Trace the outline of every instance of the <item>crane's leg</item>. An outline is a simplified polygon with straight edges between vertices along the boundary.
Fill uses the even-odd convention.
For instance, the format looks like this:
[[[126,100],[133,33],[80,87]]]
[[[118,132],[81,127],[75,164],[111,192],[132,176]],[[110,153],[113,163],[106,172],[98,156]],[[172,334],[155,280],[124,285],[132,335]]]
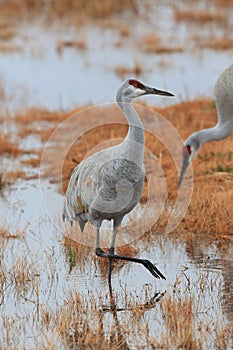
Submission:
[[[114,255],[115,248],[115,244],[116,238],[118,232],[118,228],[121,223],[123,219],[123,216],[119,216],[114,219],[113,230],[113,232],[111,244],[109,251],[110,256],[111,255]],[[111,287],[111,280],[112,266],[112,262],[113,258],[109,257],[109,264],[108,279],[110,287]]]
[[[105,254],[103,250],[100,247],[100,226],[96,226],[96,254],[99,256],[101,256],[101,254]]]
[[[112,297],[112,286],[111,282],[112,264],[112,259],[111,255],[114,255],[114,250],[116,237],[117,231],[118,231],[116,226],[114,225],[112,240],[111,245],[109,251],[109,265],[108,276],[108,280],[110,292],[111,299]],[[96,254],[101,257],[105,255],[106,254],[100,247],[100,226],[96,226]]]
[[[109,268],[108,281],[109,279],[111,284],[112,259],[117,259],[122,260],[129,261],[142,264],[145,268],[149,270],[149,271],[154,277],[159,278],[166,279],[162,273],[158,270],[156,266],[146,259],[142,259],[124,256],[114,254],[115,238],[116,240],[117,228],[119,226],[115,226],[114,228],[112,241],[109,253],[105,253],[100,247],[99,228],[101,227],[96,227],[96,255],[100,257],[107,258],[109,259]]]
[[[114,255],[115,247],[116,236],[118,231],[118,225],[117,227],[114,221],[114,225],[112,238],[111,245],[109,251],[109,255]],[[110,256],[109,259],[109,265],[108,276],[108,280],[110,288],[111,288],[111,282],[112,266],[112,260],[113,260]]]
[[[114,226],[113,231],[112,239],[111,244],[109,251],[109,254],[114,254],[115,248],[115,244],[116,238],[118,231],[118,226]]]

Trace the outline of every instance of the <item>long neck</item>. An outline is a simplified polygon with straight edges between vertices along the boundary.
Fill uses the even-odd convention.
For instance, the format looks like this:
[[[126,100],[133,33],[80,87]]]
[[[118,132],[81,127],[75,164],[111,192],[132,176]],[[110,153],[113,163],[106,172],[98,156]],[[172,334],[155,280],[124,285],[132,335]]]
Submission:
[[[128,140],[136,142],[144,146],[144,128],[142,123],[137,113],[131,103],[118,101],[119,106],[121,107],[128,122],[129,126],[128,132],[125,140]]]
[[[232,126],[227,123],[218,123],[217,125],[211,128],[201,130],[196,133],[196,135],[201,142],[200,143],[202,144],[209,141],[218,141],[227,138],[233,131]]]

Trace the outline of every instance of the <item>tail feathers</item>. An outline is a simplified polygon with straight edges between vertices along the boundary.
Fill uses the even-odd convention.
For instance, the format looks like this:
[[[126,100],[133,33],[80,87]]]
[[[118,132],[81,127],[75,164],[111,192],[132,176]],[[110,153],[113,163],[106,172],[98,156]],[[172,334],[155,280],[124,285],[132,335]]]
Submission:
[[[71,226],[73,225],[73,221],[68,219],[66,215],[63,213],[62,218],[63,222],[69,221]]]
[[[81,232],[83,232],[86,222],[82,220],[77,221],[79,222],[79,224]]]
[[[73,221],[78,221],[80,228],[81,231],[83,232],[86,222],[85,220],[81,219],[79,215],[76,215],[74,211],[68,209],[70,208],[66,205],[66,203],[65,201],[63,211],[62,218],[64,222],[66,221],[70,222],[71,226],[73,225]]]

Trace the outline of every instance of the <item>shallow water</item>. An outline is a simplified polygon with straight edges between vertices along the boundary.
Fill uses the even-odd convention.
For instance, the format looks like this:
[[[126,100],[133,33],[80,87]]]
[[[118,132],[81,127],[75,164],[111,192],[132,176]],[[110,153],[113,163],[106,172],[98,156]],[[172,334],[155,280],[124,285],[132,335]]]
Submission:
[[[29,347],[31,337],[39,334],[34,324],[35,310],[39,313],[48,308],[55,309],[63,304],[70,292],[78,291],[87,301],[94,296],[102,295],[104,302],[104,308],[110,309],[109,289],[107,282],[107,276],[93,260],[94,249],[90,250],[87,256],[82,254],[70,273],[67,248],[64,244],[63,228],[59,229],[57,225],[63,202],[63,197],[57,193],[56,186],[46,183],[54,208],[54,219],[55,225],[47,215],[41,196],[39,182],[35,180],[26,182],[22,181],[18,182],[9,189],[4,190],[0,200],[1,219],[0,227],[8,227],[12,235],[17,229],[24,232],[23,238],[7,239],[1,238],[1,263],[7,272],[7,282],[3,287],[1,311],[2,320],[17,316],[20,325],[26,317],[27,321],[26,331]],[[154,279],[143,267],[130,263],[122,265],[113,271],[112,282],[113,292],[117,295],[116,299],[117,309],[127,309],[118,315],[119,319],[127,317],[133,300],[137,303],[146,303],[155,293],[179,296],[192,295],[197,314],[197,318],[201,323],[217,317],[224,323],[233,321],[232,292],[233,261],[232,257],[233,245],[227,241],[219,250],[218,242],[204,241],[176,241],[169,235],[159,236],[154,233],[150,243],[138,239],[132,244],[139,249],[138,257],[146,258],[156,263],[161,272],[167,277],[166,281]],[[37,304],[35,289],[35,282],[28,285],[28,289],[18,287],[13,283],[17,261],[26,263],[24,269],[32,272],[29,278],[39,278],[39,303]],[[159,316],[155,318],[155,312],[154,307],[146,312],[152,330],[156,331],[162,321]],[[211,335],[206,344],[211,344]]]
[[[55,25],[48,28],[42,28],[40,22],[30,26],[20,26],[19,36],[12,40],[24,49],[15,53],[0,53],[0,81],[5,93],[5,104],[0,107],[11,111],[19,109],[25,109],[30,106],[45,107],[51,110],[70,109],[80,105],[110,102],[115,101],[115,92],[124,78],[116,74],[115,70],[118,66],[133,69],[136,61],[140,66],[141,71],[139,78],[146,83],[159,88],[169,90],[175,94],[172,103],[201,96],[213,97],[213,89],[216,79],[223,70],[232,63],[233,55],[232,50],[222,51],[216,51],[198,47],[195,43],[196,26],[183,23],[175,22],[171,8],[167,4],[152,8],[149,18],[141,18],[133,28],[129,28],[129,36],[121,37],[118,28],[103,28],[91,25],[76,29],[71,26],[62,26],[58,29]],[[149,54],[143,50],[143,44],[144,38],[147,33],[161,37],[165,45],[177,45],[185,49],[180,53]],[[75,40],[84,41],[86,49],[65,48],[59,53],[56,48],[58,43],[63,40]],[[210,38],[217,34],[222,34],[221,28],[206,25],[202,27],[202,37]],[[171,100],[167,98],[160,98],[148,97],[147,102],[160,105],[170,104]],[[124,77],[130,77],[135,74],[130,72]],[[120,46],[115,44],[120,41]]]
[[[38,24],[31,25],[29,32],[27,27],[22,26],[15,41],[24,48],[22,52],[6,54],[0,53],[0,81],[4,88],[6,98],[1,105],[2,110],[13,112],[30,106],[45,107],[52,110],[69,109],[90,103],[106,103],[115,99],[115,92],[123,78],[115,73],[115,67],[122,66],[133,69],[136,60],[143,70],[139,78],[146,83],[176,93],[172,103],[201,96],[213,97],[213,89],[214,83],[220,72],[232,62],[233,54],[232,50],[225,52],[196,48],[191,39],[196,29],[182,24],[178,28],[172,17],[172,11],[161,5],[159,14],[134,26],[130,33],[130,37],[121,38],[117,29],[108,29],[94,28],[95,40],[93,40],[93,26],[76,30],[72,28],[42,30]],[[107,282],[107,270],[102,267],[94,257],[94,248],[82,254],[70,273],[68,246],[64,238],[65,229],[60,220],[64,198],[57,190],[57,186],[44,179],[40,182],[36,180],[25,181],[19,180],[10,186],[1,190],[0,197],[0,227],[7,227],[11,234],[19,234],[19,238],[0,238],[1,270],[6,272],[6,282],[2,282],[2,293],[0,297],[1,318],[0,327],[4,330],[0,335],[0,344],[4,343],[6,320],[11,321],[17,332],[25,330],[25,335],[20,341],[21,348],[38,348],[34,340],[40,337],[40,319],[47,309],[55,310],[69,301],[69,294],[78,291],[88,303],[101,294],[106,310],[110,308],[109,288]],[[157,292],[163,298],[174,295],[178,297],[193,296],[197,325],[208,324],[213,328],[216,320],[225,325],[233,321],[233,246],[232,242],[219,242],[195,240],[175,240],[171,234],[160,236],[153,232],[151,240],[137,239],[132,245],[138,249],[137,256],[149,259],[154,262],[166,277],[166,281],[156,280],[141,266],[129,263],[115,267],[112,278],[112,285],[118,309],[126,309],[117,314],[120,323],[128,319],[130,326],[132,317],[130,310],[131,303],[145,303]],[[171,54],[148,54],[141,49],[141,38],[146,32],[161,34],[165,43],[174,42],[178,45],[181,41],[185,48],[184,52]],[[163,321],[157,307],[146,310],[145,321],[149,322],[150,328],[155,334],[160,331]],[[84,39],[88,48],[82,50],[66,47],[59,55],[55,46],[60,39],[73,39]],[[37,136],[31,135],[23,139],[21,145],[22,149],[42,149],[44,145]],[[20,159],[1,158],[0,163],[4,172],[20,167]],[[20,268],[30,273],[24,283],[15,283],[15,272]],[[2,131],[18,134],[14,124],[6,118]],[[148,97],[147,102],[152,104],[165,105],[171,103],[171,99],[156,99]],[[211,330],[203,345],[204,349],[214,348]],[[41,197],[41,187],[46,189],[47,206],[51,209],[48,214]],[[133,348],[140,348],[140,339],[126,339]],[[112,316],[110,312],[106,312],[105,321],[107,325]],[[30,174],[38,173],[38,169],[24,168]],[[124,43],[119,48],[114,44],[120,40]],[[57,345],[61,349],[65,348],[58,338]],[[208,35],[210,29],[206,28],[201,34]]]

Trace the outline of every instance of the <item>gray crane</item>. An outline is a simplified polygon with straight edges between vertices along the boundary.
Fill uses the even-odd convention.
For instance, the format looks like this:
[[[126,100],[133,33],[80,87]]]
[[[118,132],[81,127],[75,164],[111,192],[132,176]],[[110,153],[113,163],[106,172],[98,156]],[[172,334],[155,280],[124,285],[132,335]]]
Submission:
[[[142,193],[144,181],[144,167],[143,163],[144,153],[144,132],[143,125],[136,111],[130,102],[137,97],[149,94],[153,94],[167,96],[174,96],[171,93],[146,86],[137,80],[133,79],[129,79],[124,82],[117,91],[116,99],[118,104],[122,110],[129,124],[128,132],[123,142],[115,146],[100,151],[85,159],[75,167],[71,175],[65,199],[63,214],[63,220],[72,222],[76,220],[79,224],[82,232],[87,221],[90,222],[94,227],[96,231],[96,252],[97,256],[109,259],[109,268],[108,279],[111,284],[112,259],[117,259],[129,261],[142,264],[149,270],[154,277],[165,279],[162,273],[148,260],[125,256],[118,255],[114,253],[115,242],[118,228],[122,221],[124,216],[132,210],[139,201]],[[103,220],[113,220],[113,233],[110,248],[108,253],[104,252],[100,246],[100,228]]]
[[[180,186],[182,182],[185,172],[188,166],[192,160],[198,153],[203,143],[210,141],[218,141],[227,138],[233,131],[233,65],[232,65],[222,72],[216,82],[214,90],[216,106],[218,114],[218,122],[214,127],[201,130],[193,133],[185,140],[183,148],[183,162],[178,185]]]

